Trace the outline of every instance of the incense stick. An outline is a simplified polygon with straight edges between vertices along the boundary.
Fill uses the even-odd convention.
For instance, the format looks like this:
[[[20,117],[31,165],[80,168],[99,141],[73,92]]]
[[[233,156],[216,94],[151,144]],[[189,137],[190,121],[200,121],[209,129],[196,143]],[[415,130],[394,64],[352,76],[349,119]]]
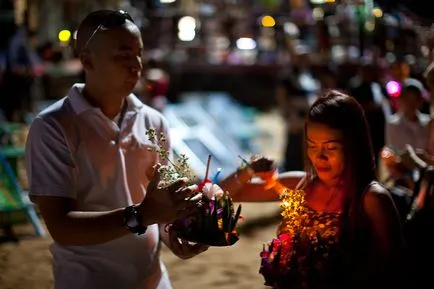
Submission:
[[[208,178],[209,169],[210,165],[211,157],[213,156],[209,155],[208,154],[208,159],[206,169],[204,181],[205,183]]]
[[[249,162],[240,155],[237,156],[242,160],[242,161],[244,164],[250,167],[251,165]]]

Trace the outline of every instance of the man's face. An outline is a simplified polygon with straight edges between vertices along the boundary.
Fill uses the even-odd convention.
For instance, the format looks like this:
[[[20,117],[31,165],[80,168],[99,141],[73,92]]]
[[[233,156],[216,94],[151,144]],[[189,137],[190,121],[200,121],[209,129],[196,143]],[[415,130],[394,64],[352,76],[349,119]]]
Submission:
[[[89,53],[89,65],[85,65],[86,73],[101,86],[102,90],[113,92],[118,94],[127,95],[132,92],[139,78],[142,71],[142,55],[143,45],[139,29],[132,22],[127,22],[124,26],[103,30],[99,32],[94,47]]]
[[[413,90],[405,90],[400,97],[399,100],[400,109],[405,113],[407,113],[411,114],[415,112],[421,108],[423,103],[423,99],[421,93],[418,92]]]

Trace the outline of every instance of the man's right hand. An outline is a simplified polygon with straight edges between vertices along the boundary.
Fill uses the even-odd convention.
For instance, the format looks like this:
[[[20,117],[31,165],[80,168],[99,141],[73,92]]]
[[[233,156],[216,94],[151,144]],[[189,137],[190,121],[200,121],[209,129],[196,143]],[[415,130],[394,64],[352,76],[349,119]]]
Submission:
[[[154,172],[154,175],[147,188],[146,196],[142,202],[138,207],[139,213],[142,217],[142,221],[144,225],[170,223],[192,213],[199,208],[198,202],[195,197],[191,201],[189,197],[197,191],[197,185],[186,186],[188,181],[186,178],[181,178],[169,185],[164,187],[158,187],[160,180],[160,174],[157,167]]]

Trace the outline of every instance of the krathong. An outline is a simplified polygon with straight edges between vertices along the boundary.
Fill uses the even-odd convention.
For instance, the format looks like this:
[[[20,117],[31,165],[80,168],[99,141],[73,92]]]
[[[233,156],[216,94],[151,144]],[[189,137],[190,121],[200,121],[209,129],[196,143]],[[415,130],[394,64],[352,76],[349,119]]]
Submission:
[[[216,184],[221,170],[219,169],[212,180],[208,179],[211,157],[209,154],[208,158],[206,171],[204,180],[200,181],[194,174],[188,163],[188,156],[181,154],[178,160],[172,161],[168,151],[165,147],[166,137],[161,133],[158,137],[154,129],[149,129],[147,133],[149,139],[156,147],[149,149],[159,154],[161,159],[167,161],[167,165],[160,165],[159,170],[161,177],[160,185],[165,187],[179,178],[185,177],[191,182],[198,185],[198,190],[190,198],[198,201],[199,205],[198,210],[193,214],[177,220],[168,226],[170,229],[175,231],[180,238],[191,242],[203,244],[211,246],[230,246],[236,243],[239,239],[236,225],[241,216],[241,204],[235,210],[233,202],[229,192],[223,191],[221,187]]]
[[[303,190],[291,190],[285,187],[275,179],[267,181],[267,186],[273,189],[280,197],[280,202],[282,221],[277,232],[277,237],[272,239],[267,245],[263,245],[263,249],[260,254],[261,260],[260,272],[263,276],[265,280],[265,285],[275,288],[317,288],[312,284],[308,284],[305,280],[314,280],[321,283],[326,273],[323,265],[328,256],[330,241],[330,237],[334,237],[337,232],[328,229],[321,225],[318,219],[311,219],[312,215],[305,203]]]

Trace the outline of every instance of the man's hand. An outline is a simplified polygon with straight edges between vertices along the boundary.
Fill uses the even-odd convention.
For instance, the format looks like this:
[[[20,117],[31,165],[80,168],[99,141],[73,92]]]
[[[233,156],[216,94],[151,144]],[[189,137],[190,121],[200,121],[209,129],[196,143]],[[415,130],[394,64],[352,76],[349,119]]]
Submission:
[[[270,158],[264,157],[265,156],[256,155],[251,158],[251,168],[253,169],[254,173],[257,177],[259,177],[264,180],[269,180],[273,178],[277,178],[277,166],[275,162],[275,161]]]
[[[198,200],[188,198],[198,189],[196,185],[186,187],[188,179],[182,178],[165,187],[158,187],[160,180],[160,174],[157,167],[155,170],[154,175],[147,188],[147,192],[145,197],[141,204],[138,207],[139,212],[142,217],[142,222],[147,225],[156,223],[160,224],[165,223],[170,223],[177,219],[193,213],[198,207]]]
[[[168,236],[168,240],[166,244],[171,250],[175,255],[182,259],[188,259],[193,257],[207,250],[208,250],[209,246],[201,244],[192,244],[187,241],[183,239],[179,238],[176,232],[170,228],[169,227]]]

